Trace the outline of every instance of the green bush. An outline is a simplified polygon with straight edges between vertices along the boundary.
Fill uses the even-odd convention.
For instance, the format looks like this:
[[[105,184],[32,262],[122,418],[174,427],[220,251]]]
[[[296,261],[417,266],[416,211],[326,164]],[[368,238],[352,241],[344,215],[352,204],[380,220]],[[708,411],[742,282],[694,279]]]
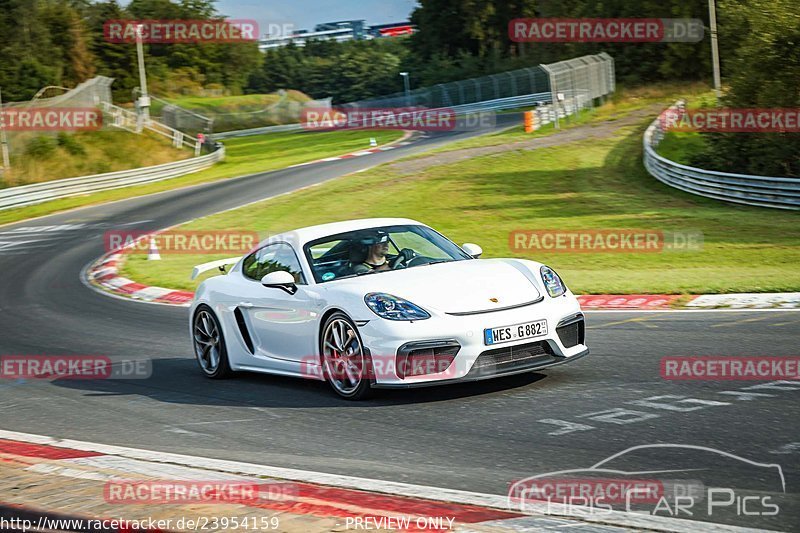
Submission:
[[[47,136],[36,136],[27,143],[25,150],[25,155],[35,158],[44,159],[48,158],[54,154],[58,145],[56,141],[51,137]]]
[[[86,151],[84,147],[75,137],[64,132],[60,132],[57,137],[57,144],[65,150],[71,155],[76,156],[81,156],[86,154]]]

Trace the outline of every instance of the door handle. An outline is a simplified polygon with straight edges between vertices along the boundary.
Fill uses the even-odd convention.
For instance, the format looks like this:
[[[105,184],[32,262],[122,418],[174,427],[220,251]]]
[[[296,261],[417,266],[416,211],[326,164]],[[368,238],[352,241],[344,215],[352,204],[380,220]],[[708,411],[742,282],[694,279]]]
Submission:
[[[254,307],[254,304],[250,302],[242,302],[238,305],[241,307],[246,308],[250,308]]]

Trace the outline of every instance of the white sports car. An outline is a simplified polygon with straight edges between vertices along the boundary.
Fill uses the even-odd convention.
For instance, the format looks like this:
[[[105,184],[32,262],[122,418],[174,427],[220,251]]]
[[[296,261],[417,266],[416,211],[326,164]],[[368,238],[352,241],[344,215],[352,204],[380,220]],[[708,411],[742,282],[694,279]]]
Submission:
[[[207,270],[235,263],[227,274],[209,278],[198,287],[190,314],[191,337],[199,364],[206,377],[222,378],[234,371],[254,371],[328,381],[336,393],[347,399],[362,399],[374,388],[401,388],[484,379],[530,371],[571,361],[588,354],[584,339],[584,319],[577,300],[552,269],[534,261],[518,259],[480,259],[481,247],[468,243],[460,247],[426,225],[407,219],[365,219],[314,226],[270,237],[244,257],[202,264],[194,268],[193,278]]]

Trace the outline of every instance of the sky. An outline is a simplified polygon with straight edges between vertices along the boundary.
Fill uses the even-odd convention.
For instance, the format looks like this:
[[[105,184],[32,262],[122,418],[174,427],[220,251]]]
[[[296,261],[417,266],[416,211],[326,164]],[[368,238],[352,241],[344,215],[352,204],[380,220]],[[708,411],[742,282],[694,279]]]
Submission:
[[[406,21],[417,4],[417,0],[217,0],[216,6],[219,12],[233,19],[255,19],[259,24],[261,34],[266,33],[270,24],[293,24],[295,29],[312,29],[317,23],[341,20],[364,19],[369,24],[376,24]]]

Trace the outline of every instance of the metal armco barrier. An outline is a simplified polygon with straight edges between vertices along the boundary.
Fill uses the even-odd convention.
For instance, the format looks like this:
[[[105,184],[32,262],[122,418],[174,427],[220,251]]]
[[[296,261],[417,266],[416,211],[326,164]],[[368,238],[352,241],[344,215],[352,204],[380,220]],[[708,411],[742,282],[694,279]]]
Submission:
[[[661,120],[659,116],[647,129],[643,139],[644,165],[650,174],[663,183],[686,192],[718,200],[763,207],[796,210],[800,209],[800,178],[773,177],[737,174],[706,170],[676,163],[657,154],[655,149],[664,137]],[[675,110],[685,105],[683,101],[678,101],[668,110]]]
[[[303,127],[299,122],[294,124],[278,125],[225,132],[216,133],[209,136],[215,140],[221,140],[230,138],[241,137],[271,133],[298,131],[302,131]]]
[[[151,183],[184,175],[204,169],[225,158],[224,145],[217,150],[206,155],[166,164],[95,175],[71,178],[4,189],[0,189],[0,210],[27,206],[51,200],[92,193],[135,185]]]

